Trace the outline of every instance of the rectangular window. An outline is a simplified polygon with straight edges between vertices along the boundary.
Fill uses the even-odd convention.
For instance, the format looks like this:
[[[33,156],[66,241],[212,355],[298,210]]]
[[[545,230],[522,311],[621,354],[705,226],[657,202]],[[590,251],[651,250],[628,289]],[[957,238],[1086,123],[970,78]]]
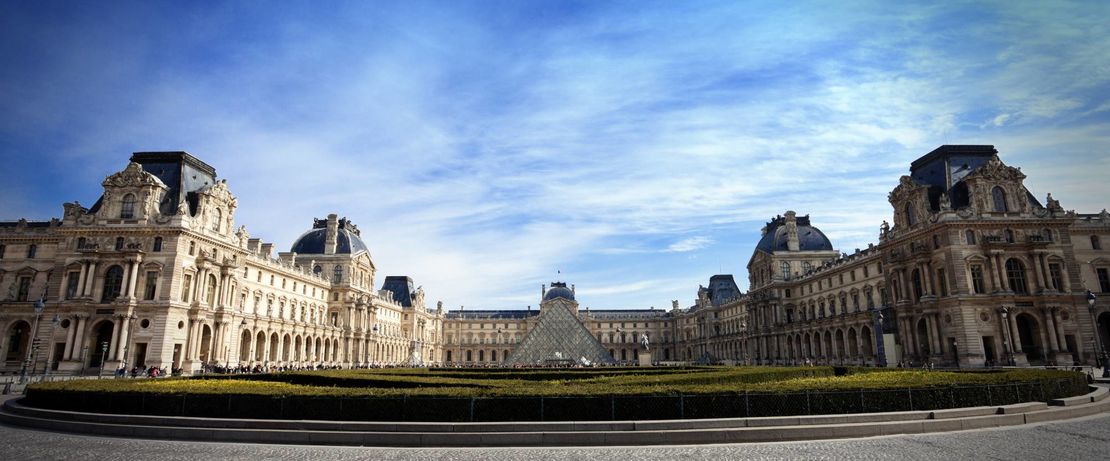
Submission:
[[[985,294],[983,276],[983,270],[981,265],[972,265],[970,269],[972,284],[972,294]]]
[[[1062,272],[1060,264],[1056,264],[1052,263],[1054,264],[1049,264],[1049,272],[1051,284],[1053,289],[1057,291],[1062,291]]]
[[[946,277],[946,273],[944,269],[937,269],[937,279],[939,286],[941,296],[948,296],[948,286]]]
[[[144,300],[155,300],[156,291],[158,280],[158,271],[146,271],[144,294]]]
[[[865,265],[863,268],[863,276],[866,277],[864,278],[869,277],[869,265]]]
[[[183,281],[181,297],[181,301],[188,303],[190,300],[190,292],[192,276],[187,274],[184,277]]]
[[[66,295],[66,299],[71,299],[75,298],[77,294],[78,284],[80,277],[80,272],[72,271],[68,272],[67,279]]]
[[[31,281],[31,277],[20,277],[19,280],[18,290],[17,294],[16,301],[27,301],[29,294]]]
[[[1101,292],[1105,293],[1110,292],[1110,271],[1106,268],[1098,268],[1097,271],[1097,276]]]
[[[0,259],[3,259],[6,251],[6,245],[0,245]]]
[[[36,257],[37,249],[37,245],[32,244],[28,247],[27,256],[28,259],[33,259]]]

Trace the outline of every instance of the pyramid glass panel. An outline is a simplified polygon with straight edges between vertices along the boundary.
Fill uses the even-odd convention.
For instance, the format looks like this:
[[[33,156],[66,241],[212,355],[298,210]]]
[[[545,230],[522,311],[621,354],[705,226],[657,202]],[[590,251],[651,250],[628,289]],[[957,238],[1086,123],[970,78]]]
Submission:
[[[569,306],[561,302],[555,302],[541,313],[534,328],[530,330],[506,361],[506,365],[568,365],[579,364],[588,365],[596,363],[613,363],[613,358],[581,322]]]

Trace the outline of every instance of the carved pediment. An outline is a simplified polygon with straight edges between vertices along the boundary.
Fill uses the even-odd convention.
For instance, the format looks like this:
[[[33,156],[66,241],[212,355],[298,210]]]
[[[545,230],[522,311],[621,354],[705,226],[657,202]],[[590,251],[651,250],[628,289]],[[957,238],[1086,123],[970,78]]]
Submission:
[[[154,175],[144,171],[139,163],[130,162],[127,167],[123,170],[107,177],[102,184],[105,187],[159,187],[167,190],[166,185]]]
[[[1021,181],[1027,177],[1021,172],[1020,168],[1008,166],[1001,161],[997,155],[994,155],[988,162],[977,169],[966,178],[971,179],[982,179],[996,181]]]
[[[893,204],[905,201],[914,197],[915,193],[921,190],[927,189],[928,186],[917,182],[907,175],[903,175],[900,179],[899,184],[896,188],[889,193],[888,200]]]

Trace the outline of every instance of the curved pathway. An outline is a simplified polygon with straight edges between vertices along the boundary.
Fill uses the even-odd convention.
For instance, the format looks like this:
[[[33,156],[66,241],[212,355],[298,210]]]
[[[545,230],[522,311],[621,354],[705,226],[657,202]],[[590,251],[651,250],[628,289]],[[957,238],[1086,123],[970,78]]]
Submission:
[[[1070,459],[1074,460],[1105,459],[1110,452],[1110,413],[1076,419],[1011,427],[945,433],[799,442],[690,446],[557,448],[516,448],[408,449],[169,441],[85,436],[33,430],[0,424],[0,459],[137,459],[197,461],[207,459],[340,459],[426,460],[433,459],[468,460],[506,460],[587,459],[592,461],[642,459],[681,460],[718,459],[905,459],[914,460],[959,459]]]

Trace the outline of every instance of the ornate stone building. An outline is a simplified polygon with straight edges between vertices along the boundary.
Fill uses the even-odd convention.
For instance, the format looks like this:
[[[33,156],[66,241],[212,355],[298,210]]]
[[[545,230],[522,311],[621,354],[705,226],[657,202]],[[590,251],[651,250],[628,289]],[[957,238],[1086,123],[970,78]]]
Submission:
[[[739,333],[713,337],[711,350],[719,359],[763,363],[800,363],[893,364],[899,361],[978,367],[990,364],[1030,365],[1092,363],[1110,338],[1110,301],[1110,258],[1102,247],[1110,232],[1110,215],[1086,215],[1064,210],[1050,194],[1042,205],[1024,186],[1025,173],[1002,162],[993,146],[942,146],[910,164],[910,172],[889,195],[895,225],[882,224],[878,244],[849,254],[836,252],[821,233],[791,211],[769,223],[748,265],[752,289],[743,297],[716,309],[723,312],[742,308]],[[1093,307],[1088,305],[1087,289],[1097,294]]]
[[[408,277],[387,277],[384,290],[374,291],[376,268],[355,224],[334,215],[319,220],[294,243],[290,252],[274,254],[274,245],[250,237],[244,226],[235,227],[236,199],[212,167],[184,152],[135,153],[126,168],[104,179],[102,196],[89,208],[75,202],[65,204],[62,220],[0,223],[0,327],[5,339],[0,346],[0,371],[73,372],[136,366],[174,367],[191,374],[206,364],[238,366],[362,366],[374,363],[439,361],[443,309],[427,310],[422,289],[414,289]],[[37,299],[44,301],[41,314],[35,314]]]

